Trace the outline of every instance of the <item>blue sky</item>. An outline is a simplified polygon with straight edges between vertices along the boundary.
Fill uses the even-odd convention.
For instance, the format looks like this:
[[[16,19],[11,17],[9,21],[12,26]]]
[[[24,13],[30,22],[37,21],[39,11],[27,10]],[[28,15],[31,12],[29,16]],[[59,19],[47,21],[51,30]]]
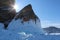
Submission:
[[[34,11],[36,15],[40,18],[41,22],[41,26],[44,27],[55,26],[60,28],[60,0],[16,0],[16,4],[18,5],[18,9],[15,9],[18,11],[25,7],[26,5],[31,4]]]

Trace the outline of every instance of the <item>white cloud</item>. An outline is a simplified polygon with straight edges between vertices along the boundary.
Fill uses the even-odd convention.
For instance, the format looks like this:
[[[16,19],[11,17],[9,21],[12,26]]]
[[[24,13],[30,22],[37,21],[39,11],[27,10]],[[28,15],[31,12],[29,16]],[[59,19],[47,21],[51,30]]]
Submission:
[[[41,21],[41,24],[42,28],[49,27],[50,26],[54,26],[58,28],[60,28],[60,23],[50,22],[52,21],[44,20],[46,21]]]

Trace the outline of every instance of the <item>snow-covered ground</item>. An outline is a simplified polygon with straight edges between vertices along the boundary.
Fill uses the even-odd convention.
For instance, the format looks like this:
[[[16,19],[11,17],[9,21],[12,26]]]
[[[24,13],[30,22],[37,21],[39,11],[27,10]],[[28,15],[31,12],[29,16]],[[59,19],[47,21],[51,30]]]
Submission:
[[[45,35],[60,35],[60,33],[45,33]]]
[[[39,22],[37,21],[36,25],[34,22],[34,21],[31,20],[28,22],[21,23],[21,20],[19,19],[17,20],[13,19],[11,23],[9,25],[6,31],[3,27],[5,26],[1,23],[0,24],[0,40],[60,40],[60,36],[58,35],[44,35],[44,33],[42,29],[41,30],[41,26],[39,26]]]
[[[11,23],[9,25],[6,31],[4,28],[2,27],[4,27],[2,23],[0,25],[0,40],[27,40],[31,39],[32,40],[33,37],[35,40],[35,34],[43,34],[43,32],[41,28],[41,25],[40,25],[38,20],[36,24],[33,20],[32,20],[22,23],[20,22],[23,21],[19,19],[17,20],[13,19]]]

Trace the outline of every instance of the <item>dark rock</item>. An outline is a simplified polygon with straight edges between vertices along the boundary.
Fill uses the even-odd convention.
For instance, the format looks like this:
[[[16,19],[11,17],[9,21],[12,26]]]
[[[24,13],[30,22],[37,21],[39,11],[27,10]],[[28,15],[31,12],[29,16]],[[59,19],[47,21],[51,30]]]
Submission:
[[[15,8],[14,10],[12,4],[13,6],[15,4],[15,0],[0,0],[0,23],[4,23],[5,28],[4,26],[5,30],[6,29],[8,25],[15,16],[16,14]]]
[[[0,7],[5,6],[11,6],[15,4],[15,0],[0,0]]]
[[[15,10],[11,11],[5,10],[0,10],[0,21],[2,24],[3,22],[6,28],[7,28],[8,25],[15,16],[16,15],[16,11]]]
[[[31,5],[30,4],[28,5],[22,9],[22,10],[17,13],[20,13],[16,16],[15,20],[19,19],[19,18],[23,20],[23,22],[29,21],[30,20],[34,20],[36,23],[36,19],[38,19],[38,18],[35,14],[33,10]]]

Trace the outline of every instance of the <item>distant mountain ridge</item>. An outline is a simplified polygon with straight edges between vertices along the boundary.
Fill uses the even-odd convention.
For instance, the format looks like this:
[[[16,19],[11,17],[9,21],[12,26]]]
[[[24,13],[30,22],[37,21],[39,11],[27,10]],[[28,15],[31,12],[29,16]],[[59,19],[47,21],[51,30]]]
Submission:
[[[46,33],[60,33],[60,28],[54,27],[55,26],[51,26],[47,28],[43,28]]]

